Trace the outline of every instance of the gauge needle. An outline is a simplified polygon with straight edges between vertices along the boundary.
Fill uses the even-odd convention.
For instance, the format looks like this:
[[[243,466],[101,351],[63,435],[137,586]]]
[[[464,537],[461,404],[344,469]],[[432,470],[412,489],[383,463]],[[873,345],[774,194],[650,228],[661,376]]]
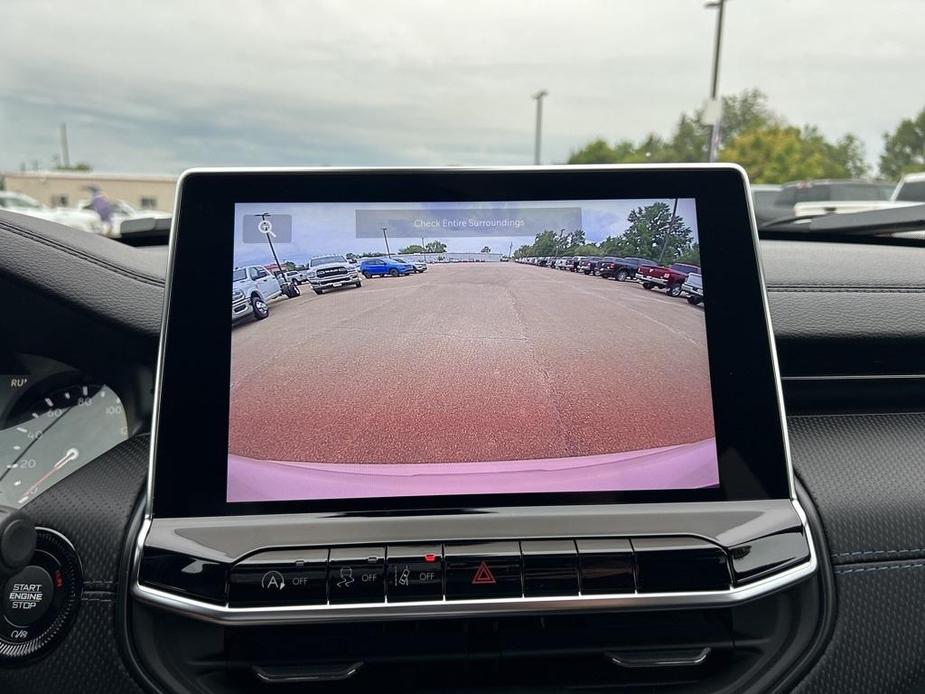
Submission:
[[[69,448],[64,454],[61,459],[54,464],[51,469],[35,482],[29,489],[24,498],[25,499],[35,494],[43,482],[52,474],[66,465],[67,463],[72,462],[78,458],[80,452],[75,448]]]

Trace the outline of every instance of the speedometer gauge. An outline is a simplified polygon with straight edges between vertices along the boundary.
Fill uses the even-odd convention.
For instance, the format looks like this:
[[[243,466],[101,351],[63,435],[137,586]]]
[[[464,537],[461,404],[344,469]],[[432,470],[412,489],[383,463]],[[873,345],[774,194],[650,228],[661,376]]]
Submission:
[[[127,438],[128,434],[127,422],[121,399],[109,387],[92,384],[79,384],[51,391],[17,412],[0,432],[0,504],[20,507],[74,471]]]

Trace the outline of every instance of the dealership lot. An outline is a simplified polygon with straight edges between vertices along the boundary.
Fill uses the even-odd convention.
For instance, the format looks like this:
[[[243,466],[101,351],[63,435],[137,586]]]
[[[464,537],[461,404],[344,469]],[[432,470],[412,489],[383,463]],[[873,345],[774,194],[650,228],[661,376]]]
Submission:
[[[322,462],[434,463],[564,457],[637,450],[704,440],[713,436],[703,309],[638,285],[508,263],[432,264],[426,274],[363,281],[362,287],[274,302],[268,320],[243,322],[232,330],[233,365],[230,452],[247,457]]]

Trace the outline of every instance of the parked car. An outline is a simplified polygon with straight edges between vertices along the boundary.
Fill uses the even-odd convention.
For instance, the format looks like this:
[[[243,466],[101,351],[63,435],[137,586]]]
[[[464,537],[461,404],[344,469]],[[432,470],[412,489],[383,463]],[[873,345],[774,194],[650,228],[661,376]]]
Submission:
[[[606,262],[602,264],[600,271],[600,275],[605,278],[613,277],[618,281],[624,281],[635,278],[640,267],[654,267],[659,264],[649,259],[634,257],[628,257],[626,258],[616,258],[611,262]]]
[[[778,218],[782,215],[774,207],[776,199],[781,190],[782,186],[774,184],[752,184],[751,189],[753,208],[757,220],[762,221],[767,221]]]
[[[898,202],[925,203],[925,172],[921,173],[914,173],[905,175],[896,187],[891,197],[891,201]]]
[[[572,261],[572,257],[563,257],[556,260],[556,269],[561,270],[567,270],[570,265]]]
[[[846,203],[852,203],[853,211],[860,211],[857,205],[859,201],[873,202],[878,201],[882,203],[890,200],[895,186],[889,182],[852,179],[844,180],[821,179],[814,180],[790,182],[783,185],[771,204],[755,210],[756,219],[759,223],[797,215],[795,207],[798,203],[826,203],[832,212],[843,206],[847,208]],[[876,209],[869,205],[863,209]]]
[[[690,273],[701,273],[700,266],[681,263],[674,263],[666,267],[660,266],[648,266],[639,268],[637,272],[637,278],[642,284],[643,288],[648,290],[657,287],[664,288],[669,296],[677,297],[682,293],[682,286]]]
[[[287,281],[297,285],[308,282],[307,270],[293,270],[285,272],[285,277]]]
[[[704,298],[702,279],[702,275],[698,272],[692,272],[688,274],[687,278],[682,284],[682,291],[687,294],[687,302],[693,305],[697,305],[703,302]]]
[[[401,257],[395,257],[391,258],[397,262],[404,263],[412,266],[412,267],[416,273],[424,273],[427,269],[427,265],[425,261],[419,260],[407,260]]]
[[[582,258],[578,265],[578,271],[582,272],[587,275],[594,274],[597,268],[597,264],[601,259],[601,257],[595,256],[589,256]]]
[[[595,263],[594,272],[593,273],[605,278],[604,271],[620,259],[612,256],[606,256],[601,258]]]
[[[246,316],[250,311],[256,320],[264,320],[270,313],[269,302],[283,293],[280,283],[277,278],[264,267],[257,265],[246,266],[234,268],[232,272],[232,322]]]
[[[340,288],[346,286],[361,287],[361,281],[356,267],[348,262],[343,255],[327,255],[312,257],[309,262],[309,269],[306,277],[316,294],[321,295],[327,289]]]
[[[406,263],[400,263],[390,258],[382,257],[377,258],[368,258],[361,261],[359,267],[360,272],[367,278],[389,276],[395,277],[407,275],[415,272],[414,268],[410,265]]]
[[[579,263],[584,256],[574,256],[570,258],[566,269],[573,272],[577,272]]]
[[[50,208],[25,194],[7,191],[0,191],[0,208],[14,212],[55,222],[80,230],[99,234],[103,233],[103,226],[98,213],[66,208]]]

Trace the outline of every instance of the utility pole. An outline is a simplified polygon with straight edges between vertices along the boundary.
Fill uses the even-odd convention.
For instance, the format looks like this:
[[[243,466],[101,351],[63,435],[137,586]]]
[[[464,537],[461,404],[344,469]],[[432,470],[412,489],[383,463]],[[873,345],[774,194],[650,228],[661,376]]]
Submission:
[[[541,159],[542,114],[543,100],[548,94],[547,89],[542,89],[531,97],[536,100],[536,114],[535,133],[534,156],[534,165],[540,165]]]
[[[388,257],[391,258],[391,255],[388,242],[387,233],[387,229],[386,227],[382,227],[383,237],[384,239]]]
[[[69,151],[67,131],[66,123],[62,123],[60,127],[61,155],[61,161],[64,169],[70,169]]]
[[[703,6],[717,9],[717,19],[714,44],[711,85],[711,101],[716,103],[718,96],[718,85],[721,44],[723,25],[725,0],[712,0]],[[721,110],[717,109],[715,116],[713,120],[709,152],[709,162],[717,161],[722,115]]]
[[[260,216],[262,221],[258,223],[258,230],[265,234],[267,240],[273,257],[279,272],[283,272],[283,270],[273,244],[272,239],[275,235],[272,230],[272,224],[268,218],[272,216],[268,213],[262,213]]]
[[[671,233],[672,226],[676,218],[676,214],[678,202],[678,198],[675,198],[671,217],[666,230],[662,248],[657,264],[662,265],[663,260],[667,247],[668,240]]]

